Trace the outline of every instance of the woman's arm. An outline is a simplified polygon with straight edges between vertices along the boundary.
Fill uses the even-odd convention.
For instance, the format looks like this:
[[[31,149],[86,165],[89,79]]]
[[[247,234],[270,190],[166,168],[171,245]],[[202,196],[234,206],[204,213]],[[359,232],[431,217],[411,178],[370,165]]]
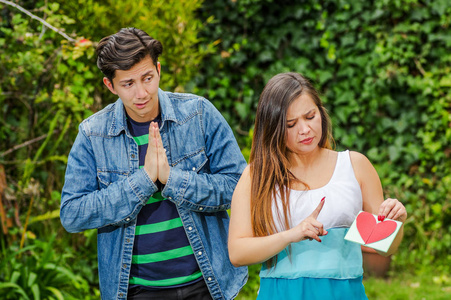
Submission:
[[[320,242],[319,236],[328,234],[322,225],[316,219],[323,206],[325,201],[322,201],[317,208],[311,215],[298,225],[288,230],[271,235],[262,237],[255,237],[252,228],[250,199],[251,193],[251,184],[250,169],[248,165],[242,175],[233,194],[232,203],[228,245],[230,259],[233,265],[238,266],[249,265],[263,262],[276,255],[284,249],[291,243],[309,238],[314,239]]]
[[[384,201],[383,191],[379,176],[370,161],[363,155],[357,152],[350,152],[351,161],[354,169],[355,174],[361,188],[363,201],[363,210],[373,214],[377,214],[380,220],[387,218],[393,219],[404,223],[407,217],[407,214],[405,208],[399,200],[389,198]],[[403,226],[402,226],[387,253],[377,251],[378,253],[384,256],[388,256],[396,252],[403,236]]]

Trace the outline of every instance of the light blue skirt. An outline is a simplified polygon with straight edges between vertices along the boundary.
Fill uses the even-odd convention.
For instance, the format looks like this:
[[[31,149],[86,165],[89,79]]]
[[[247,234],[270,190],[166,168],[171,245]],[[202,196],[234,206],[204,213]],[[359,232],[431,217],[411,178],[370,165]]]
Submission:
[[[358,300],[362,299],[366,300],[368,299],[365,293],[364,287],[362,283],[362,277],[358,278],[341,280],[342,279],[312,278],[299,278],[295,279],[277,278],[261,278],[260,285],[260,289],[257,300],[273,300],[277,299],[290,300],[298,299],[319,300],[342,300],[354,299]]]
[[[287,251],[283,251],[277,255],[277,264],[269,269],[263,264],[260,274],[260,290],[257,300],[281,299],[285,300],[296,299],[367,299],[362,281],[363,270],[361,249],[360,245],[343,239],[349,228],[330,228],[327,236],[322,237],[322,243],[306,240],[291,245],[291,255],[287,255]]]

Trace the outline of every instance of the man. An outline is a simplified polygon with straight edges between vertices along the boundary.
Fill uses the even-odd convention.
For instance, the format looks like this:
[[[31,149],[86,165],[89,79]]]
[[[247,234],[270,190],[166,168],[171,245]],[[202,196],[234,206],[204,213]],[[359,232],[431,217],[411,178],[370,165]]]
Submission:
[[[230,262],[226,245],[229,219],[227,213],[235,186],[246,164],[230,128],[222,116],[209,101],[196,95],[164,92],[159,87],[161,68],[158,58],[163,49],[162,44],[140,29],[126,28],[101,40],[97,48],[97,65],[105,76],[103,82],[112,93],[119,96],[118,100],[82,122],[79,127],[79,132],[69,155],[64,187],[62,192],[61,221],[68,232],[77,232],[94,228],[98,228],[98,256],[100,287],[102,299],[233,299],[247,279],[247,269],[233,267]]]

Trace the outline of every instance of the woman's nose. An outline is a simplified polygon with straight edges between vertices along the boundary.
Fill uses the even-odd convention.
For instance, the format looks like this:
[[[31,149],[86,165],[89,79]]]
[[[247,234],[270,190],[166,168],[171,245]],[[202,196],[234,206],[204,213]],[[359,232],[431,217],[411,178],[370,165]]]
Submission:
[[[299,122],[298,134],[300,135],[304,135],[308,133],[309,133],[310,127],[304,122]]]

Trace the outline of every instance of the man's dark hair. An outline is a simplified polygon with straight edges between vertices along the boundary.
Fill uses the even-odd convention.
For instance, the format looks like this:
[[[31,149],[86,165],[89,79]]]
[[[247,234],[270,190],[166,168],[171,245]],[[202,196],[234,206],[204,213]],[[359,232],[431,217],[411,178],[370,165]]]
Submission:
[[[96,48],[97,58],[97,65],[104,75],[109,79],[111,83],[115,75],[115,70],[128,70],[138,63],[148,55],[150,55],[154,65],[157,66],[158,58],[163,52],[163,47],[161,42],[151,37],[145,32],[142,30],[134,28],[122,28],[118,33],[102,38]]]

